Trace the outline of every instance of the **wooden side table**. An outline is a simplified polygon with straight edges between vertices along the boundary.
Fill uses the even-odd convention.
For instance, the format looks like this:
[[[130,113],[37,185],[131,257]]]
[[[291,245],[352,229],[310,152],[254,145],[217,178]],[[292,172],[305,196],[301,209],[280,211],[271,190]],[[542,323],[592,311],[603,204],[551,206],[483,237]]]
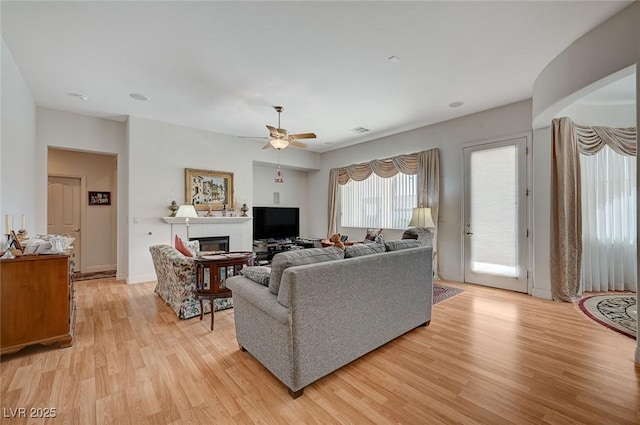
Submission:
[[[238,274],[243,267],[253,265],[255,257],[254,252],[242,251],[240,252],[230,252],[221,254],[200,256],[195,259],[196,269],[196,284],[195,297],[199,300],[201,309],[200,320],[203,320],[204,309],[203,300],[209,300],[211,304],[211,330],[214,330],[214,300],[220,298],[227,298],[232,296],[232,291],[226,287],[225,283],[227,278]]]

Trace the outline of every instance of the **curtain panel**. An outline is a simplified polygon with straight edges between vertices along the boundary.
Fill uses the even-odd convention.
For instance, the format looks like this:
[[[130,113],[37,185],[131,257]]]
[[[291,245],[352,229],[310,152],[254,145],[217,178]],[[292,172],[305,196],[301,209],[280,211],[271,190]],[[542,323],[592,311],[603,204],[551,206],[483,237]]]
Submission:
[[[577,125],[569,118],[565,117],[552,120],[552,189],[551,258],[551,287],[553,299],[571,302],[577,299],[580,294],[582,251],[582,220],[581,171],[579,154],[593,155],[606,146],[623,155],[637,155],[637,128],[626,128],[594,127]]]
[[[438,148],[432,149],[411,154],[399,155],[393,158],[373,160],[369,162],[351,165],[330,170],[329,184],[328,215],[328,235],[336,233],[338,225],[337,218],[340,209],[339,200],[339,185],[344,185],[351,180],[360,181],[367,179],[373,173],[384,178],[389,178],[394,176],[399,172],[412,175],[417,174],[417,194],[418,206],[430,207],[432,211],[432,217],[436,226],[433,239],[434,271],[437,277],[437,244],[439,208],[440,159]]]

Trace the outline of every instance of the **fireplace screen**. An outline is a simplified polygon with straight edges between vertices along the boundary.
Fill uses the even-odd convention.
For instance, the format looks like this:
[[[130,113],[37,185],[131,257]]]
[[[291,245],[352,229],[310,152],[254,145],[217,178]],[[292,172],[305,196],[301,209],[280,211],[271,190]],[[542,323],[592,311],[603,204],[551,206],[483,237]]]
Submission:
[[[198,240],[200,244],[200,251],[222,251],[226,252],[229,251],[229,236],[215,236],[211,237],[191,237],[189,241]]]

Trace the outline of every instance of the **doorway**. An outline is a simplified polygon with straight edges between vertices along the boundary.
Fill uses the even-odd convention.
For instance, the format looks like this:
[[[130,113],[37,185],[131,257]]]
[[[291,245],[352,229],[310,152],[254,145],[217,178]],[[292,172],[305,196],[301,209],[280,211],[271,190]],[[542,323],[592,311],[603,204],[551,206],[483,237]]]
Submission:
[[[76,239],[73,243],[76,255],[74,267],[75,271],[84,274],[117,271],[117,155],[77,151],[48,147],[48,177],[63,178],[50,180],[48,196],[59,195],[66,205],[62,207],[54,200],[48,199],[48,223],[52,225],[65,224],[58,231],[49,227],[48,233],[73,235]],[[89,204],[88,191],[107,193],[111,203]],[[75,183],[65,178],[76,178]],[[78,178],[81,182],[78,188]],[[57,214],[60,219],[53,216]]]
[[[526,171],[527,137],[520,137],[511,139],[466,147],[463,149],[464,163],[464,226],[463,230],[464,246],[464,281],[504,289],[526,293],[528,289],[527,256],[527,221],[526,184],[527,176]]]
[[[68,235],[74,238],[72,256],[73,272],[82,270],[82,263],[81,248],[82,244],[81,235],[81,192],[82,182],[81,178],[56,176],[48,176],[48,196],[47,233],[58,235]]]

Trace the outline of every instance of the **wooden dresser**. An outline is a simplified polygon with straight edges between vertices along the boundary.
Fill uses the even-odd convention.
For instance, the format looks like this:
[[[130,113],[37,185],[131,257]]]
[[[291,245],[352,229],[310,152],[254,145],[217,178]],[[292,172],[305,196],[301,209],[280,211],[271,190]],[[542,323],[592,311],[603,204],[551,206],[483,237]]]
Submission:
[[[73,284],[70,273],[70,259],[68,255],[33,255],[14,258],[0,261],[0,354],[13,353],[29,345],[60,343],[61,348],[72,345],[75,307]]]

